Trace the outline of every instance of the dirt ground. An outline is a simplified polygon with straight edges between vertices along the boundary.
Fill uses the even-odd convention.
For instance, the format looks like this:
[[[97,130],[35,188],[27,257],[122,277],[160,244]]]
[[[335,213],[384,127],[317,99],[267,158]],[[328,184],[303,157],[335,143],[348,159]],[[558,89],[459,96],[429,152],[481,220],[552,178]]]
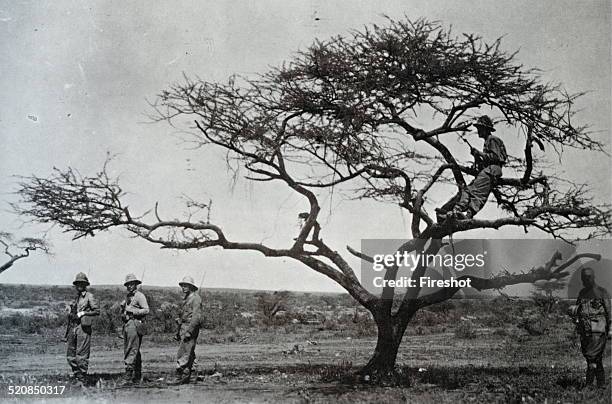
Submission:
[[[165,381],[172,374],[176,344],[157,338],[143,343],[144,381],[138,386],[118,388],[116,384],[122,373],[122,341],[112,337],[93,336],[89,386],[84,388],[71,384],[62,342],[54,338],[45,339],[41,336],[16,337],[11,335],[0,335],[0,400],[54,402],[61,396],[63,402],[114,402],[180,403],[201,402],[227,403],[242,402],[256,403],[265,402],[301,403],[422,402],[450,403],[463,402],[611,402],[610,390],[580,389],[584,365],[577,346],[567,349],[563,342],[540,337],[525,337],[518,341],[492,335],[467,340],[455,338],[452,333],[405,337],[398,361],[410,383],[402,387],[377,387],[346,382],[346,376],[358,369],[368,357],[375,343],[374,339],[327,339],[311,343],[304,339],[285,343],[244,343],[200,345],[197,349],[199,376],[194,384],[175,387],[166,386]],[[10,385],[40,385],[67,386],[62,396],[8,395]],[[608,344],[606,371],[610,377],[610,344]]]

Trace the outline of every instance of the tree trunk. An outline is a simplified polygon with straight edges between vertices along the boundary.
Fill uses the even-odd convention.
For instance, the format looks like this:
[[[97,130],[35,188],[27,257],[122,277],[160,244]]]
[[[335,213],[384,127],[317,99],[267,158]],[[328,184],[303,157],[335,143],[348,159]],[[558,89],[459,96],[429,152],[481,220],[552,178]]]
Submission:
[[[385,316],[381,318],[374,317],[378,328],[377,344],[373,355],[367,364],[358,373],[363,381],[367,382],[387,384],[397,384],[401,382],[400,375],[396,372],[395,367],[398,351],[405,329],[401,330],[391,317]]]

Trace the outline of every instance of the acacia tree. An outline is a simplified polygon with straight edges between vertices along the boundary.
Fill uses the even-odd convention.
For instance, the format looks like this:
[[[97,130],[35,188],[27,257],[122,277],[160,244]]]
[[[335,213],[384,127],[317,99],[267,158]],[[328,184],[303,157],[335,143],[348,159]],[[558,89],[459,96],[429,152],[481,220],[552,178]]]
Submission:
[[[559,299],[555,296],[555,292],[562,290],[567,286],[565,279],[553,279],[551,280],[540,280],[534,284],[535,290],[532,294],[532,299],[537,306],[541,309],[543,315],[547,315],[551,313],[555,305]]]
[[[269,325],[273,324],[274,318],[281,311],[287,311],[287,301],[290,295],[288,291],[276,291],[272,293],[260,292],[255,295],[257,307],[262,315],[266,324]]]
[[[20,183],[18,211],[41,222],[57,223],[77,239],[119,226],[163,248],[188,249],[216,248],[257,251],[268,257],[288,257],[334,280],[371,313],[379,331],[375,352],[361,372],[375,378],[392,375],[398,350],[406,328],[419,309],[450,299],[459,289],[449,287],[424,296],[419,287],[402,294],[387,286],[379,296],[365,289],[344,256],[322,239],[319,194],[334,187],[351,186],[356,197],[396,203],[412,216],[408,240],[399,251],[436,254],[444,237],[477,229],[516,226],[538,229],[555,237],[570,237],[575,229],[588,229],[587,238],[610,233],[609,206],[595,204],[583,187],[555,178],[554,172],[546,173],[531,149],[551,147],[560,154],[565,147],[600,152],[604,146],[590,135],[587,127],[574,124],[572,105],[581,94],[568,94],[558,85],[544,82],[537,70],[525,68],[500,47],[500,40],[488,43],[476,35],[455,36],[439,24],[423,20],[388,20],[386,26],[371,26],[344,36],[316,42],[281,66],[255,77],[231,77],[226,84],[188,78],[162,92],[153,104],[154,118],[189,129],[198,147],[218,147],[247,172],[250,181],[269,181],[281,183],[308,201],[308,212],[299,213],[304,225],[285,248],[273,248],[262,243],[235,241],[210,219],[163,220],[156,211],[137,218],[122,201],[123,193],[116,178],[109,176],[106,169],[93,176],[81,176],[74,169],[58,170],[48,177],[27,177]],[[485,107],[497,122],[521,131],[524,141],[524,156],[513,158],[505,170],[513,174],[501,178],[493,194],[500,208],[496,219],[473,218],[440,225],[432,219],[433,204],[427,197],[437,184],[455,185],[459,190],[466,186],[466,178],[476,176],[477,170],[461,159],[457,139],[463,136],[473,120]],[[555,254],[545,265],[516,274],[505,272],[488,279],[469,277],[476,290],[499,289],[509,285],[565,277],[572,262],[587,255],[578,255],[560,265],[560,254]],[[413,270],[413,279],[423,276],[427,268],[422,265]],[[386,269],[386,279],[396,278],[397,266]],[[372,258],[347,246],[349,252],[367,261]],[[434,116],[426,127],[420,126],[424,116]]]
[[[50,250],[46,240],[39,238],[26,237],[15,241],[13,234],[6,232],[0,232],[0,244],[3,248],[3,252],[6,257],[6,261],[0,265],[0,274],[11,267],[19,260],[28,257],[32,251],[38,250],[48,254]]]

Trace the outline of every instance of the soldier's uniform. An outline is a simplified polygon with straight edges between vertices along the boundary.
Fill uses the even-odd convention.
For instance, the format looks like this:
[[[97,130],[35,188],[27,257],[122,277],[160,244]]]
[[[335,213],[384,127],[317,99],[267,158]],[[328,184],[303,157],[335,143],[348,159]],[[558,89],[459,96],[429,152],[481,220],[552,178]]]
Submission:
[[[92,317],[100,314],[100,308],[94,296],[91,292],[85,290],[79,292],[75,300],[71,305],[68,328],[66,337],[67,343],[67,360],[72,369],[74,376],[77,380],[84,381],[88,369],[90,354],[92,326]],[[86,286],[90,285],[86,275],[83,273],[78,273],[73,284],[76,286],[80,283]]]
[[[135,289],[132,293],[128,292],[126,299],[121,303],[122,310],[124,349],[124,360],[126,371],[124,382],[140,381],[142,372],[142,362],[140,350],[144,333],[144,328],[143,321],[145,317],[149,312],[149,308],[147,300],[143,293]],[[126,278],[124,285],[125,287],[130,283],[140,284],[141,281],[137,279],[135,275],[129,274]]]
[[[181,286],[188,285],[191,291],[185,295],[182,303],[179,320],[179,334],[180,343],[177,355],[177,359],[176,378],[169,383],[174,384],[184,384],[190,382],[192,370],[195,359],[195,349],[202,318],[202,302],[200,296],[196,292],[198,288],[191,277],[186,277],[178,284]]]
[[[610,295],[603,287],[595,286],[592,288],[583,288],[580,292],[576,302],[578,327],[581,339],[581,347],[582,353],[587,362],[586,382],[588,386],[596,377],[598,386],[605,386],[605,373],[602,361],[605,348],[610,327]]]
[[[491,192],[502,175],[502,167],[507,163],[507,154],[505,146],[501,139],[490,134],[485,140],[482,152],[478,153],[479,159],[479,171],[477,175],[471,183],[440,208],[436,210],[441,222],[446,219],[446,214],[452,210],[456,212],[465,212],[467,218],[471,218],[483,208]],[[482,126],[491,132],[495,131],[493,124],[488,116],[481,116],[475,126]]]

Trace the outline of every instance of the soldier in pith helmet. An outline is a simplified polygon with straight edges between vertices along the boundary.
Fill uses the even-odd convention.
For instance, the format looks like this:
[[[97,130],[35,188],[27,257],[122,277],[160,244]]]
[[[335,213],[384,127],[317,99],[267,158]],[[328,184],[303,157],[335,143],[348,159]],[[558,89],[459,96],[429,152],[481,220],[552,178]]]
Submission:
[[[149,312],[149,308],[147,300],[145,296],[141,291],[137,290],[137,286],[142,283],[134,274],[128,274],[125,279],[124,286],[126,287],[127,293],[125,300],[121,303],[123,327],[124,353],[124,360],[126,372],[120,385],[125,385],[140,382],[142,375],[142,363],[140,350],[144,333],[144,327],[143,322],[146,316]]]
[[[90,283],[86,274],[80,272],[76,276],[73,282],[74,287],[77,292],[74,302],[71,304],[66,335],[67,349],[67,360],[72,369],[74,378],[81,383],[86,383],[86,377],[89,363],[91,343],[92,323],[93,317],[100,315],[100,309],[98,304],[92,293],[87,290]]]
[[[177,354],[177,365],[175,378],[168,383],[174,385],[190,383],[195,359],[195,348],[201,324],[202,316],[202,303],[201,298],[197,292],[198,288],[195,284],[192,277],[186,276],[178,283],[184,296],[179,319],[177,319],[179,326],[178,338],[179,340],[179,346]]]

